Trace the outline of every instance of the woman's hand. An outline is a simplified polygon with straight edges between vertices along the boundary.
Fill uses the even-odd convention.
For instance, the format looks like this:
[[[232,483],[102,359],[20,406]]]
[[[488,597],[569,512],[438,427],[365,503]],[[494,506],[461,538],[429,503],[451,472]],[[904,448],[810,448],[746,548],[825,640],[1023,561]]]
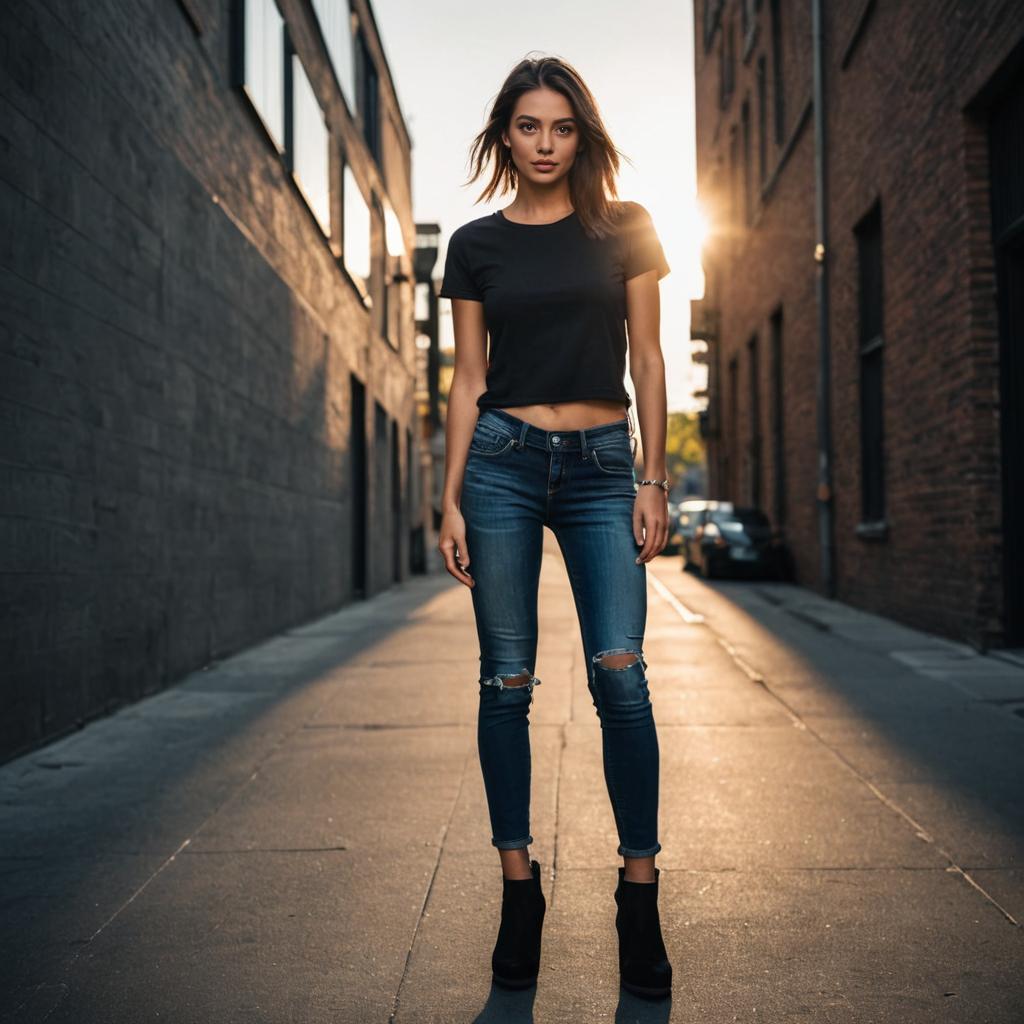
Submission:
[[[464,568],[470,561],[465,539],[465,524],[461,512],[456,508],[451,508],[443,512],[439,533],[438,548],[443,555],[447,571],[459,581],[471,588],[475,586],[475,582]]]
[[[636,559],[637,563],[642,564],[649,561],[663,550],[667,542],[669,530],[668,497],[666,492],[660,487],[653,485],[640,485],[638,489],[633,512],[633,529],[636,542],[642,549]]]

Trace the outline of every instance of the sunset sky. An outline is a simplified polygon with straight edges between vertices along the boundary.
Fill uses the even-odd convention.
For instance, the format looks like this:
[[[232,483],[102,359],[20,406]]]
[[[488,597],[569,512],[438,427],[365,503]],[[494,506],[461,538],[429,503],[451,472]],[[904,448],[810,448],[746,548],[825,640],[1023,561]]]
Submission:
[[[619,181],[619,198],[640,201],[650,210],[673,272],[661,281],[662,337],[670,411],[696,408],[690,392],[703,381],[692,376],[689,338],[689,298],[702,292],[699,258],[701,219],[695,203],[692,38],[693,23],[691,1],[635,0],[628,5],[606,0],[562,4],[525,0],[512,5],[482,4],[461,0],[373,0],[373,7],[412,141],[414,215],[418,221],[436,221],[442,225],[442,250],[434,276],[440,277],[447,238],[458,225],[511,203],[511,194],[487,205],[473,203],[484,182],[467,187],[469,144],[483,125],[488,107],[511,68],[525,56],[556,55],[574,64],[593,91],[614,144],[635,166],[623,161]],[[442,345],[451,345],[450,302],[441,299]]]

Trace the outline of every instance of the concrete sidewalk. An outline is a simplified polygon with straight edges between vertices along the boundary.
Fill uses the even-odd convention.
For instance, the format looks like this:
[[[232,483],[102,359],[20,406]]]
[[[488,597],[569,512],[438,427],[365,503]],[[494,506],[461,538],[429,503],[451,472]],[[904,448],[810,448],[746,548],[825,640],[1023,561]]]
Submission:
[[[546,533],[537,691],[531,713],[534,835],[548,901],[542,972],[537,990],[514,994],[490,987],[489,963],[502,893],[475,747],[478,653],[469,593],[445,574],[418,580],[252,649],[0,769],[1,1020],[64,1022],[342,1022],[601,1021],[1014,1022],[1024,1021],[1024,717],[1024,670],[779,583],[701,582],[667,557],[651,566],[646,654],[661,748],[661,910],[676,982],[672,1002],[651,1005],[619,991],[613,918],[617,838],[601,770],[599,726],[587,690],[575,611],[558,548]]]

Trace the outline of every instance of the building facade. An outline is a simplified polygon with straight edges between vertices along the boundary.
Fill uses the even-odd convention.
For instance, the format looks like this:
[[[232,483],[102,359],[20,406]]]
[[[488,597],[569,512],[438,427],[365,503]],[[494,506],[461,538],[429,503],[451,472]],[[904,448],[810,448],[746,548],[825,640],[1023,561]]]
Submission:
[[[1024,6],[1004,0],[893,3],[871,0],[832,5],[819,0],[694,0],[698,191],[714,230],[704,253],[706,295],[693,305],[692,335],[708,343],[709,384],[706,423],[711,496],[761,506],[784,532],[798,581],[854,605],[986,649],[1024,645],[1024,146]]]
[[[0,615],[1,619],[0,758],[13,756],[263,637],[379,591],[406,575],[425,503],[418,491],[410,142],[368,0],[32,0],[3,4],[0,73],[0,365]]]

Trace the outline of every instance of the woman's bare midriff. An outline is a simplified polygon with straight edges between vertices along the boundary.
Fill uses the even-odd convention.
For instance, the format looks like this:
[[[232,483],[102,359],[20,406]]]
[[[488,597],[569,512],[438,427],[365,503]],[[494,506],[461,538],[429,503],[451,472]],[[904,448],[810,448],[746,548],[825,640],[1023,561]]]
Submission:
[[[504,411],[544,430],[569,430],[587,429],[627,418],[627,407],[621,403],[613,400],[590,399],[557,403],[502,407]]]

